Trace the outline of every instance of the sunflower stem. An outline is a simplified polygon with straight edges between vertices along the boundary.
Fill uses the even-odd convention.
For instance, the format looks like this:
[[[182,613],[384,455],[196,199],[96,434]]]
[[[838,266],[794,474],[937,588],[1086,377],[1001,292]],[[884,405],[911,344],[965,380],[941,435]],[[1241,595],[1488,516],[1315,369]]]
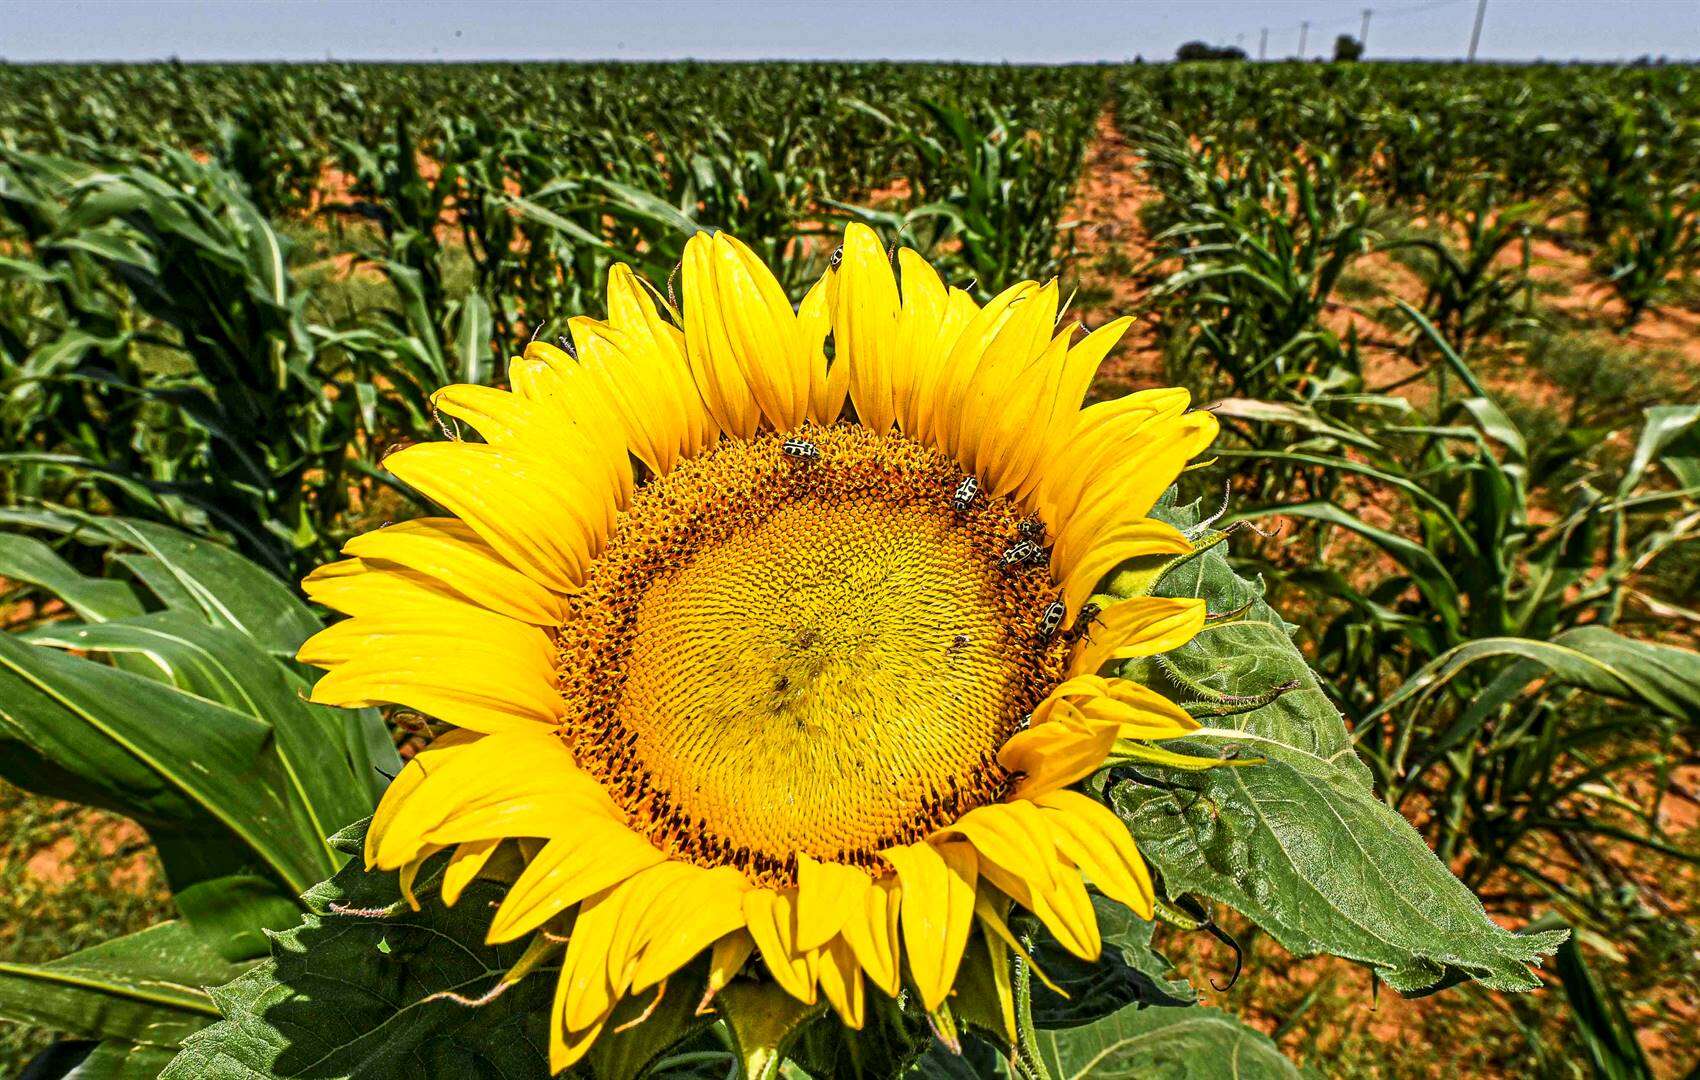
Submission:
[[[1030,964],[1018,954],[1012,957],[1017,1030],[1016,1062],[1029,1080],[1054,1080],[1038,1052],[1037,1032],[1033,1022],[1031,1002],[1032,988],[1032,976]],[[1030,955],[1034,944],[1027,938],[1023,944]]]

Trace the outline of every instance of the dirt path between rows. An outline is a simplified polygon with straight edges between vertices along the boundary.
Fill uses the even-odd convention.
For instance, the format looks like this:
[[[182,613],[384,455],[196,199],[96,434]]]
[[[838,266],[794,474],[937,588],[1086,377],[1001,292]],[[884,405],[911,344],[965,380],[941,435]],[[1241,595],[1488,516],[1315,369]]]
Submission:
[[[1138,280],[1137,270],[1149,261],[1155,250],[1140,220],[1140,211],[1157,196],[1142,180],[1139,154],[1120,131],[1112,108],[1106,107],[1098,117],[1095,138],[1066,220],[1076,224],[1071,237],[1075,254],[1072,266],[1077,307],[1089,327],[1126,314],[1140,314],[1140,320],[1105,361],[1098,380],[1104,394],[1115,394],[1165,383],[1162,355],[1154,326],[1143,311],[1147,291]]]

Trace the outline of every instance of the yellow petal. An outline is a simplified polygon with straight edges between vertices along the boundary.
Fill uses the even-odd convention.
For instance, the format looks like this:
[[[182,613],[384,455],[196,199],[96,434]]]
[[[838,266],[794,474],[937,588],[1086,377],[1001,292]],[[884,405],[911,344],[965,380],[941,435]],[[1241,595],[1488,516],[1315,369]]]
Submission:
[[[444,871],[441,895],[444,905],[453,906],[464,890],[479,874],[503,842],[501,837],[459,844]]]
[[[1021,776],[1012,791],[1016,797],[1027,798],[1077,782],[1100,768],[1112,749],[1119,732],[1115,723],[1091,723],[1064,701],[1057,711],[1070,713],[1071,721],[1036,723],[1009,739],[999,751],[998,760],[1008,770]]]
[[[670,976],[719,939],[745,927],[741,898],[750,885],[734,867],[722,866],[710,869],[692,868],[696,872],[669,894],[663,910],[651,920],[642,943],[641,959],[632,975],[630,993],[640,992]]]
[[[995,947],[1000,943],[1021,957],[1028,965],[1033,975],[1054,992],[1065,998],[1070,996],[1048,976],[1007,926],[1006,917],[1011,901],[988,881],[984,881],[977,891],[975,911],[986,940]]]
[[[942,831],[944,835],[962,837],[974,846],[982,864],[992,863],[1035,883],[1043,890],[1051,889],[1058,863],[1055,848],[1035,806],[1023,800],[1006,803],[994,803],[974,809]]]
[[[853,913],[861,910],[864,894],[871,884],[870,875],[856,867],[816,860],[804,852],[798,852],[798,925],[797,944],[800,949],[818,949],[836,935]]]
[[[666,856],[643,837],[613,820],[588,815],[575,823],[571,836],[551,840],[518,877],[495,915],[485,940],[492,945],[521,937],[573,905],[664,861]]]
[[[314,602],[348,615],[389,613],[399,606],[417,609],[456,603],[488,611],[434,578],[399,565],[355,558],[328,563],[313,569],[301,583],[302,590]]]
[[[929,348],[916,347],[914,358],[916,369],[915,376],[914,427],[910,433],[924,442],[943,446],[937,439],[940,386],[947,382],[946,375],[950,359],[959,339],[980,313],[980,309],[969,294],[963,290],[952,287],[947,290],[947,297],[934,340]]]
[[[1103,534],[1112,522],[1144,516],[1192,458],[1211,444],[1217,432],[1217,421],[1209,413],[1195,413],[1158,423],[1151,432],[1143,432],[1132,444],[1111,446],[1112,461],[1101,468],[1093,464],[1082,466],[1078,496],[1048,509],[1046,519],[1063,523],[1052,558],[1069,566],[1093,539]]]
[[[936,348],[941,326],[949,306],[948,291],[934,269],[915,251],[904,247],[898,251],[898,262],[901,273],[901,305],[898,316],[891,374],[894,414],[901,430],[913,436],[917,428],[921,381],[930,376],[930,369],[936,361]]]
[[[729,295],[723,295],[715,240],[709,233],[698,232],[687,242],[683,263],[684,322],[687,361],[710,415],[721,430],[732,437],[750,439],[757,433],[762,411],[744,370],[748,359],[739,355],[745,343],[733,341],[729,331],[725,306]],[[728,286],[728,294],[735,299],[738,291]]]
[[[888,875],[876,879],[863,895],[861,909],[850,913],[841,930],[841,935],[850,946],[870,980],[889,996],[895,997],[900,990],[901,976],[899,937],[900,891],[895,875]]]
[[[832,331],[832,312],[829,300],[829,276],[824,276],[812,286],[799,305],[797,319],[804,351],[809,367],[809,417],[818,425],[829,426],[836,422],[843,410],[848,391],[850,365],[835,351],[835,359],[829,361],[825,349],[826,338]]]
[[[628,441],[636,455],[658,474],[669,472],[679,458],[693,456],[714,443],[719,435],[686,359],[683,333],[661,316],[650,293],[626,265],[612,267],[608,281],[608,322],[597,326],[606,342],[587,353],[588,335],[580,346],[581,360],[589,367],[601,371],[628,428]],[[576,341],[581,337],[581,322],[572,321]]]
[[[1068,791],[1054,791],[1039,798],[1038,803],[1046,812],[1045,819],[1053,832],[1057,846],[1073,863],[1081,868],[1104,894],[1125,905],[1145,919],[1153,918],[1154,891],[1148,871],[1125,824],[1107,807],[1084,794]]]
[[[743,909],[746,923],[767,968],[781,988],[804,1004],[813,1004],[817,999],[815,966],[808,950],[799,949],[796,944],[796,890],[776,891],[764,888],[753,888],[743,895]]]
[[[754,951],[754,942],[746,930],[742,929],[726,935],[713,944],[704,993],[695,1010],[697,1016],[707,1015],[711,1010],[711,1004],[715,996],[737,975]]]
[[[558,625],[563,608],[557,595],[510,565],[469,526],[455,518],[421,518],[386,526],[351,539],[343,548],[343,553],[365,560],[395,564],[427,576],[492,611],[541,626]]]
[[[1183,388],[1159,388],[1137,392],[1080,410],[1070,422],[1060,423],[1053,432],[1036,495],[1039,507],[1047,521],[1065,521],[1072,515],[1083,493],[1104,469],[1153,441],[1169,424],[1184,414],[1191,395]]]
[[[791,305],[776,277],[752,250],[732,236],[721,232],[714,236],[716,263],[723,317],[739,363],[767,419],[775,430],[788,431],[799,425],[807,414],[809,402],[809,371],[801,333]]]
[[[1014,314],[1039,288],[1036,282],[1024,281],[1009,287],[975,312],[956,337],[948,355],[939,368],[929,412],[933,419],[930,437],[934,445],[966,462],[964,451],[974,429],[964,427],[964,416],[970,393],[979,389],[978,375],[988,352]],[[1006,350],[1016,339],[1017,335],[1004,341]]]
[[[1059,873],[1055,888],[1048,892],[1037,891],[1025,880],[989,863],[981,871],[994,887],[1036,915],[1066,949],[1083,959],[1096,960],[1101,950],[1101,940],[1089,896],[1077,872]]]
[[[453,755],[433,759],[423,770],[424,778],[400,797],[405,803],[398,807],[377,850],[376,866],[383,869],[395,868],[412,859],[423,844],[445,845],[508,837],[555,835],[570,828],[572,818],[597,815],[610,817],[617,811],[599,783],[580,771],[559,738],[549,729],[540,727],[529,731],[493,735],[468,745]]]
[[[556,724],[562,707],[550,674],[528,670],[516,657],[487,650],[459,650],[455,639],[436,639],[419,635],[389,640],[379,654],[338,664],[314,684],[309,700],[321,704],[355,707],[397,704],[460,727],[481,732],[520,731],[537,724]]]
[[[1133,597],[1112,605],[1101,614],[1089,637],[1077,643],[1070,659],[1069,674],[1095,672],[1109,660],[1151,656],[1170,651],[1190,641],[1203,627],[1206,614],[1205,602],[1198,598]]]
[[[627,989],[624,979],[610,977],[610,962],[617,938],[630,934],[633,922],[652,906],[668,886],[676,882],[679,864],[662,863],[628,878],[611,889],[600,891],[586,900],[574,924],[563,963],[551,1027],[551,1069],[558,1071],[572,1064],[585,1054]]]
[[[410,575],[405,572],[363,574],[352,586],[366,596],[356,603],[343,594],[332,598],[369,612],[332,624],[303,643],[296,656],[301,662],[323,667],[373,659],[381,654],[402,655],[453,653],[465,658],[475,653],[487,656],[511,677],[533,679],[550,686],[553,681],[553,646],[547,633],[537,627],[499,615],[463,599],[410,586]],[[315,580],[315,590],[323,594],[326,580],[337,582],[332,593],[345,594],[352,590],[348,577]]]
[[[822,994],[848,1027],[859,1031],[865,1022],[863,974],[852,948],[841,938],[836,938],[820,952],[818,978]]]
[[[1033,722],[1036,726],[1051,718],[1054,711],[1066,703],[1090,721],[1101,721],[1117,724],[1119,739],[1156,740],[1179,737],[1201,726],[1182,708],[1148,687],[1130,680],[1086,674],[1074,677],[1055,688],[1034,711]]]
[[[412,446],[389,456],[384,464],[394,475],[462,518],[507,561],[539,583],[558,592],[577,592],[593,553],[599,550],[613,508],[603,492],[596,491],[551,465],[533,457],[487,445],[463,443],[431,443]]]
[[[1092,538],[1087,548],[1077,560],[1065,564],[1053,557],[1052,568],[1063,584],[1063,597],[1071,621],[1094,591],[1118,566],[1132,559],[1158,555],[1182,555],[1192,550],[1191,544],[1179,531],[1164,523],[1151,518],[1133,518],[1116,522],[1100,536]]]
[[[864,224],[852,223],[846,229],[834,297],[834,341],[838,357],[849,364],[849,392],[861,424],[875,431],[888,431],[895,419],[892,378],[899,306],[898,287],[885,251],[874,231]]]
[[[407,763],[387,787],[368,827],[364,843],[365,868],[369,871],[376,866],[378,846],[409,798],[424,782],[428,774],[485,736],[470,731],[452,730],[439,737]]]
[[[885,850],[881,855],[896,869],[902,896],[901,926],[911,974],[926,1011],[937,1010],[950,993],[971,926],[978,865],[973,846],[963,843],[934,844],[923,842]]]

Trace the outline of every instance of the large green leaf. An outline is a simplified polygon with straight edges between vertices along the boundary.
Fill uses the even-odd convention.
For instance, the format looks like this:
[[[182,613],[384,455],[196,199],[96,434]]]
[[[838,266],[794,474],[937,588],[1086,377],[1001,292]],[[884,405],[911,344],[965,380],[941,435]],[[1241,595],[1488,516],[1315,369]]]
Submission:
[[[138,614],[143,610],[132,589],[123,582],[85,577],[45,544],[32,538],[15,534],[0,534],[0,577],[41,587],[57,596],[82,618],[95,621]]]
[[[354,772],[343,742],[343,729],[356,718],[306,702],[307,683],[294,671],[260,648],[245,633],[207,622],[180,611],[168,610],[94,624],[54,623],[31,632],[27,638],[34,643],[84,651],[145,656],[159,666],[165,678],[178,688],[256,719],[274,729],[276,751],[304,836],[315,838],[325,856],[320,874],[331,873],[338,863],[323,840],[342,827],[369,814],[372,808],[368,786]]]
[[[1040,1028],[1070,1027],[1095,1022],[1131,1004],[1174,1006],[1191,1005],[1197,998],[1184,978],[1177,977],[1169,963],[1151,947],[1155,924],[1139,918],[1129,908],[1096,894],[1091,899],[1105,949],[1096,963],[1079,960],[1039,926],[1031,953],[1040,970],[1068,996],[1061,996],[1036,979],[1033,983],[1032,1011],[1034,1023]]]
[[[173,1049],[110,1040],[101,1043],[66,1076],[65,1080],[155,1080],[175,1054]]]
[[[171,1048],[218,1018],[217,1010],[204,988],[226,982],[240,974],[244,966],[226,962],[183,922],[164,923],[43,964],[0,962],[0,1015],[9,1020],[43,1026],[80,1038],[113,1039]]]
[[[487,881],[474,882],[451,909],[433,893],[440,880],[442,860],[427,868],[416,885],[423,906],[413,913],[401,898],[394,873],[365,873],[356,858],[332,879],[306,894],[310,913],[298,927],[274,936],[272,957],[212,995],[225,1019],[190,1039],[164,1075],[169,1080],[225,1080],[292,1077],[416,1080],[495,1077],[513,1079],[547,1076],[546,1015],[556,981],[540,971],[484,1005],[470,1005],[444,995],[474,1000],[491,989],[524,950],[524,942],[494,947],[481,944],[499,887]],[[364,824],[337,837],[343,850],[358,843]]]
[[[1486,660],[1509,659],[1518,660],[1523,684],[1544,673],[1558,682],[1609,697],[1645,704],[1680,721],[1700,714],[1700,653],[1667,645],[1630,639],[1602,626],[1583,626],[1560,633],[1548,641],[1519,638],[1482,638],[1455,647],[1428,664],[1382,703],[1375,715],[1390,711],[1417,697],[1433,694],[1470,665]]]
[[[153,557],[202,608],[211,622],[241,630],[273,654],[292,657],[302,642],[321,627],[319,621],[293,591],[263,569],[223,546],[160,525],[138,520],[111,518],[99,519],[101,529],[119,543],[136,548]]]
[[[1416,994],[1463,974],[1499,989],[1530,989],[1539,983],[1527,966],[1562,942],[1564,931],[1518,936],[1493,923],[1476,897],[1434,856],[1413,828],[1374,794],[1369,771],[1355,755],[1343,720],[1323,693],[1277,614],[1261,599],[1261,590],[1233,574],[1219,544],[1165,574],[1157,590],[1167,595],[1202,597],[1217,616],[1190,644],[1155,663],[1135,662],[1130,673],[1169,685],[1176,696],[1219,702],[1273,696],[1267,704],[1223,716],[1188,740],[1167,745],[1198,754],[1262,758],[1263,764],[1191,772],[1150,766],[1116,772],[1110,787],[1111,799],[1172,894],[1195,893],[1240,910],[1296,955],[1331,953],[1370,964],[1396,990]],[[1194,513],[1169,511],[1175,525],[1197,529]]]
[[[1210,1080],[1230,1076],[1242,1080],[1296,1080],[1302,1074],[1266,1037],[1218,1009],[1200,1007],[1141,1009],[1132,1005],[1090,1026],[1039,1032],[1037,1050],[1055,1080]]]
[[[321,875],[325,857],[316,837],[302,835],[275,758],[269,753],[273,730],[264,722],[150,679],[0,635],[0,775],[27,789],[94,804],[134,817],[151,830],[225,832],[235,835],[252,859],[298,891]]]

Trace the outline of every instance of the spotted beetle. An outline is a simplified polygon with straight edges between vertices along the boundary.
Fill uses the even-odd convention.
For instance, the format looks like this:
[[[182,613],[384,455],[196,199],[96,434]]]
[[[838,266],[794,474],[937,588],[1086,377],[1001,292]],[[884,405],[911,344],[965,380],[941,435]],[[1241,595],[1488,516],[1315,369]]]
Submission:
[[[965,512],[970,509],[978,497],[980,490],[979,481],[972,475],[964,478],[956,488],[951,501],[953,509],[959,513]]]
[[[1056,633],[1066,615],[1066,607],[1062,600],[1055,600],[1045,608],[1041,616],[1038,628],[1038,636],[1041,641],[1049,641]]]
[[[790,457],[806,462],[813,462],[820,458],[820,451],[816,445],[806,440],[793,437],[785,440],[782,446],[783,453]]]
[[[1031,564],[1037,558],[1043,558],[1042,550],[1028,540],[1019,540],[1003,551],[1000,557],[1000,569],[1006,573],[1010,573],[1020,566]]]

